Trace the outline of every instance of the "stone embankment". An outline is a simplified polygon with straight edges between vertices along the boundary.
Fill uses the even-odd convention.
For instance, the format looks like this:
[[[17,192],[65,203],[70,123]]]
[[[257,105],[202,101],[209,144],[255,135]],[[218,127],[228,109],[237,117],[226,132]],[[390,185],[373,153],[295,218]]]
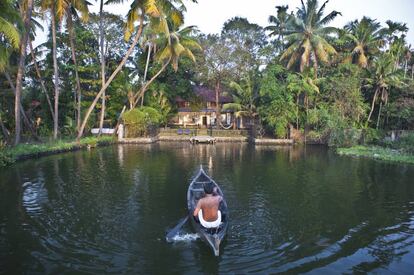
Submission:
[[[124,138],[119,140],[119,143],[130,144],[149,144],[159,142],[186,142],[190,143],[191,136],[178,136],[170,135],[172,136],[163,135],[161,136],[152,137],[134,138]],[[255,139],[251,142],[256,145],[293,145],[294,143],[293,139]],[[244,136],[223,137],[215,136],[215,142],[221,142],[237,143],[250,142],[249,138]]]

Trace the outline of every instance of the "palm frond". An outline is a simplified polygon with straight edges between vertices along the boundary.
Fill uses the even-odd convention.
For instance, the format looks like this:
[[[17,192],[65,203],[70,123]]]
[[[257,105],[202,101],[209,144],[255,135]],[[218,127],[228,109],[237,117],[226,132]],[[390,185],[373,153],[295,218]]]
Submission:
[[[330,13],[321,20],[320,20],[319,24],[322,26],[323,26],[330,23],[331,22],[339,15],[343,15],[342,14],[341,12],[333,11]]]
[[[157,2],[156,0],[146,0],[145,3],[145,12],[151,16],[155,17],[159,17],[161,14],[161,13],[158,7]]]
[[[303,52],[301,56],[300,67],[300,68],[301,73],[304,69],[304,68],[309,66],[310,55],[311,53],[312,47],[309,39],[306,39],[302,44],[301,48],[303,49]]]
[[[119,4],[125,3],[123,2],[126,0],[106,0],[108,1],[104,2],[104,5]]]
[[[185,47],[191,49],[193,49],[201,51],[202,49],[201,45],[198,42],[191,39],[185,38],[181,38],[181,44]]]
[[[297,51],[295,51],[291,56],[287,65],[287,68],[290,69],[297,61],[300,55],[301,54]]]
[[[282,55],[281,54],[280,61],[286,60],[285,59],[290,56],[296,51],[297,51],[298,48],[300,44],[300,42],[296,42],[294,43],[288,47]]]
[[[196,62],[196,59],[194,55],[191,50],[187,49],[185,49],[183,53],[185,55],[190,58],[193,62]]]
[[[9,49],[0,44],[0,72],[4,72],[7,67],[9,63],[10,51]]]
[[[166,47],[164,48],[156,54],[156,58],[159,62],[163,62],[167,60],[172,56],[172,52],[170,47]]]
[[[59,22],[63,19],[65,13],[68,8],[69,5],[67,1],[63,0],[56,0],[56,2],[51,4],[54,5],[55,5],[56,17]]]
[[[176,10],[175,10],[171,12],[170,16],[171,22],[175,25],[173,26],[177,27],[181,26],[184,22],[184,18],[182,13]]]
[[[9,41],[13,48],[17,49],[19,48],[20,36],[19,32],[17,30],[13,24],[6,20],[2,17],[0,17],[0,33],[2,33],[8,41]]]

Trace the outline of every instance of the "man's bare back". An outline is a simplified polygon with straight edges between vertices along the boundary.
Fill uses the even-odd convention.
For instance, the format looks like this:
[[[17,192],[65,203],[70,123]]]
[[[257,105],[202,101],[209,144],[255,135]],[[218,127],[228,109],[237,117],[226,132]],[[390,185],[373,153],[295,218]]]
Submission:
[[[197,216],[200,209],[202,210],[203,218],[205,221],[209,222],[216,221],[218,218],[218,211],[219,205],[222,199],[222,197],[218,195],[215,196],[211,194],[206,194],[206,196],[200,199],[198,202],[193,214],[195,216]]]

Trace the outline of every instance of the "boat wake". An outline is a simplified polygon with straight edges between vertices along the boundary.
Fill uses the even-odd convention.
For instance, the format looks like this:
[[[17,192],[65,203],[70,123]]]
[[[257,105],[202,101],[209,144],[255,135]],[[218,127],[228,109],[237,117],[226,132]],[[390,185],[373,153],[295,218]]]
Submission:
[[[196,240],[199,239],[199,235],[195,233],[180,233],[168,239],[167,240],[167,241],[172,242],[191,242]]]

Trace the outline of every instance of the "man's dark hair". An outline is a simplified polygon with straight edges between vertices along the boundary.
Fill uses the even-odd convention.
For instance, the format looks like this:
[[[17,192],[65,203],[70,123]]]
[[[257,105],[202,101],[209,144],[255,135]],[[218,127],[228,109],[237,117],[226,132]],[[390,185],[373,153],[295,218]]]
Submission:
[[[203,184],[204,190],[206,194],[212,194],[214,190],[214,184],[211,182],[207,182]]]

